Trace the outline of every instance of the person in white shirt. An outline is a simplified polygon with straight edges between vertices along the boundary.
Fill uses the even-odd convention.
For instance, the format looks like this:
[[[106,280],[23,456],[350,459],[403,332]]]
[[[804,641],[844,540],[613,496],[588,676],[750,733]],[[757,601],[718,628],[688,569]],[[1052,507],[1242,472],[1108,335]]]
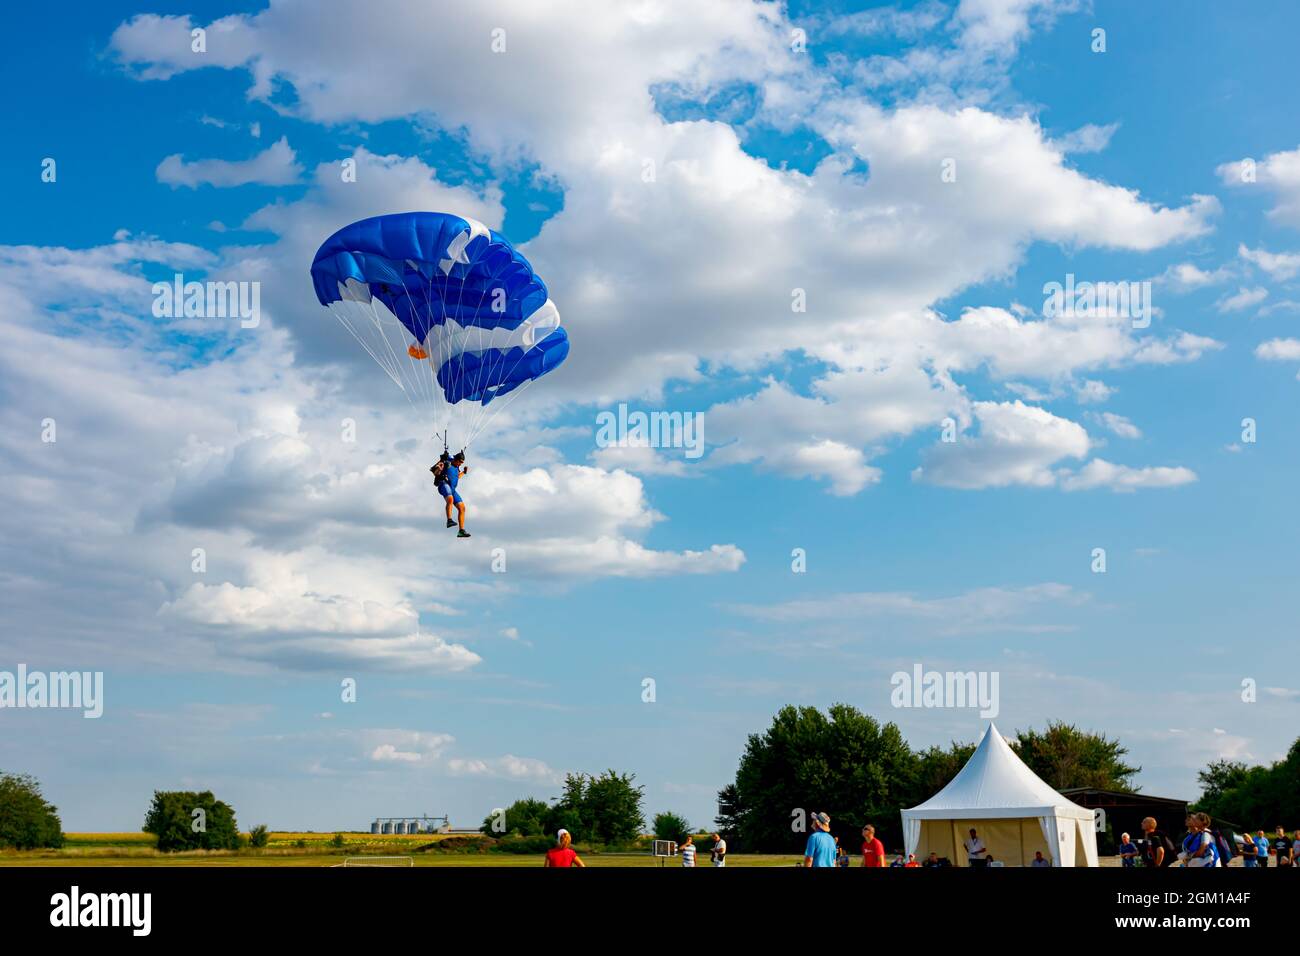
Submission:
[[[682,866],[692,868],[696,867],[696,855],[697,849],[693,842],[693,836],[687,836],[684,843],[679,847],[679,851],[682,861]]]
[[[969,838],[965,840],[963,844],[968,855],[968,859],[970,867],[984,867],[988,864],[987,849],[978,836],[975,828],[970,828],[969,833]]]
[[[720,834],[716,833],[712,835],[713,843],[710,856],[713,867],[725,867],[725,858],[727,850],[727,845],[725,840],[721,838]]]

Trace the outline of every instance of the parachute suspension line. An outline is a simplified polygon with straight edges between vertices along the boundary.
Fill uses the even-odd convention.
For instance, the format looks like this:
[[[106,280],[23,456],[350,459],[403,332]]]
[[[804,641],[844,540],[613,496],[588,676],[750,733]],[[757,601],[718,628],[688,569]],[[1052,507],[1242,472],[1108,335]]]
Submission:
[[[341,307],[347,303],[340,301],[330,303],[329,310],[341,324],[363,348],[393,382],[405,393],[405,388],[402,382],[373,351],[368,343],[354,330],[344,314],[345,310],[336,306]]]
[[[476,439],[499,414],[507,409],[511,403],[530,386],[537,379],[530,379],[507,395],[502,403],[491,411],[477,428],[471,437],[470,442]]]
[[[401,373],[402,369],[401,363],[388,337],[384,322],[375,304],[375,299],[373,294],[368,303],[373,323],[384,343],[385,349],[390,357],[394,367]],[[406,376],[403,374],[403,391],[408,393],[412,406],[419,410],[417,402],[422,398],[413,375],[408,389],[406,385]],[[413,393],[414,398],[410,399]],[[408,356],[408,365],[410,360]]]
[[[430,325],[426,331],[425,342],[432,340],[436,350],[436,356],[432,350],[429,359],[430,384],[433,400],[439,411],[437,417],[443,427],[442,437],[445,451],[448,445],[454,416],[453,404],[447,400],[438,376],[451,358],[452,346],[447,331],[450,318],[444,296],[434,292],[434,273],[431,268],[426,293],[426,300],[429,306]],[[433,320],[435,300],[440,311],[441,324]],[[445,275],[450,280],[450,268]]]
[[[434,406],[432,392],[425,380],[425,374],[420,365],[421,361],[411,354],[411,345],[403,348],[405,336],[398,343],[398,348],[406,358],[407,366],[410,371],[413,384],[422,403],[428,406],[429,413],[433,414]],[[406,297],[413,317],[419,314],[406,282],[404,274],[401,278],[403,292]],[[403,328],[399,320],[398,327]]]

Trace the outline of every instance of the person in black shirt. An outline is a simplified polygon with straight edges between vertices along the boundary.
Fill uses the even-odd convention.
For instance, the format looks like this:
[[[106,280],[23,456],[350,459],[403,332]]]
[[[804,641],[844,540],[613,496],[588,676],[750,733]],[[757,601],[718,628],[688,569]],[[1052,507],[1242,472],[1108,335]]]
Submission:
[[[1145,841],[1143,851],[1143,862],[1146,867],[1155,868],[1164,868],[1172,866],[1177,854],[1169,847],[1173,844],[1167,842],[1169,838],[1161,831],[1157,829],[1157,822],[1152,816],[1142,819],[1141,825]]]
[[[1276,835],[1271,845],[1276,849],[1276,866],[1281,867],[1290,867],[1293,862],[1292,856],[1293,844],[1283,827],[1277,826]]]

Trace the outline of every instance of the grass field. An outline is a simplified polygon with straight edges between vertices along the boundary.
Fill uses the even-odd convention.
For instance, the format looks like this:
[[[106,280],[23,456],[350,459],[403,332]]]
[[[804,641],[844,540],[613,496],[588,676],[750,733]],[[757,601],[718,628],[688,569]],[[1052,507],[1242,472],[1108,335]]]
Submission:
[[[415,867],[541,867],[541,854],[517,854],[476,850],[439,850],[436,844],[450,841],[457,846],[457,835],[423,834],[400,835],[344,834],[344,847],[333,847],[334,833],[272,832],[266,849],[243,849],[236,851],[198,851],[164,854],[154,849],[154,836],[143,833],[68,833],[62,850],[0,851],[0,866],[203,867],[327,867],[342,864],[345,859],[372,856],[411,856]],[[589,867],[644,867],[661,865],[649,854],[600,853],[579,849],[580,856]],[[791,855],[730,854],[727,866],[793,866],[798,860]],[[678,859],[667,860],[665,866],[680,866]],[[701,856],[701,863],[707,867],[707,854]]]
[[[0,851],[0,867],[24,866],[181,867],[328,867],[341,865],[345,859],[372,856],[410,856],[415,867],[541,867],[542,854],[512,854],[472,846],[477,837],[455,834],[374,835],[367,833],[344,833],[344,847],[333,847],[334,833],[306,832],[271,832],[268,848],[231,851],[195,851],[165,854],[154,849],[154,837],[146,833],[67,833],[65,846],[60,850]],[[662,862],[645,853],[601,853],[579,847],[579,856],[591,867],[659,867]],[[727,867],[760,867],[793,866],[803,862],[795,855],[731,853],[727,859]],[[1099,861],[1102,867],[1119,867],[1118,857],[1102,856]],[[676,857],[662,863],[667,867],[680,867],[680,861]],[[708,868],[707,852],[700,853],[700,868]]]

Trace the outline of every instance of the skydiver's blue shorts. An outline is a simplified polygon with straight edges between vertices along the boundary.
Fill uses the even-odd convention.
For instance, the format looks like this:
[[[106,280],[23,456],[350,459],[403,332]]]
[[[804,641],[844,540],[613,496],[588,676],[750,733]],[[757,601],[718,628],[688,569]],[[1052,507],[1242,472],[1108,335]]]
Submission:
[[[450,496],[455,504],[462,504],[462,499],[457,490],[448,483],[444,482],[438,485],[438,491],[445,498]]]

